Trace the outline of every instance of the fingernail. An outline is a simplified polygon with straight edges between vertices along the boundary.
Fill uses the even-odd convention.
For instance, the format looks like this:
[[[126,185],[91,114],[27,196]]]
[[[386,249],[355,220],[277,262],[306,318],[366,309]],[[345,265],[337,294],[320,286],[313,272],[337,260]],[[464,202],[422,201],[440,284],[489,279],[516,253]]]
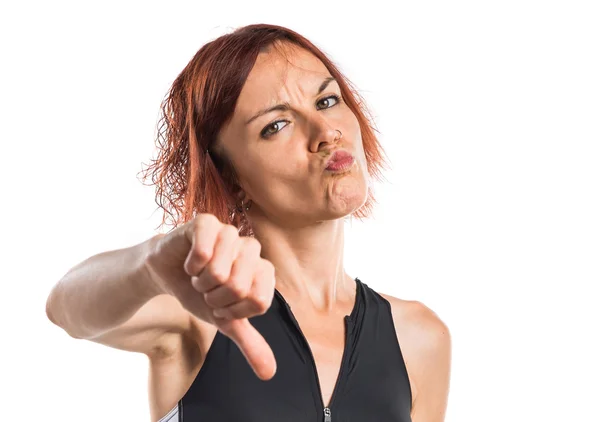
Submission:
[[[222,309],[214,309],[213,311],[213,315],[217,318],[225,318],[226,316],[226,314],[224,310]]]

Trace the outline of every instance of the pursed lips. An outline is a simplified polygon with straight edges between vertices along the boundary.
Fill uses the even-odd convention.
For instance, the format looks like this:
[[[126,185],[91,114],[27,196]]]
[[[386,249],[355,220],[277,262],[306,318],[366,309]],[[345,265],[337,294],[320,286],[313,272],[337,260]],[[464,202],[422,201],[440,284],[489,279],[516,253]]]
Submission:
[[[350,152],[343,150],[336,150],[325,164],[325,169],[330,170],[338,170],[354,162],[354,156]]]

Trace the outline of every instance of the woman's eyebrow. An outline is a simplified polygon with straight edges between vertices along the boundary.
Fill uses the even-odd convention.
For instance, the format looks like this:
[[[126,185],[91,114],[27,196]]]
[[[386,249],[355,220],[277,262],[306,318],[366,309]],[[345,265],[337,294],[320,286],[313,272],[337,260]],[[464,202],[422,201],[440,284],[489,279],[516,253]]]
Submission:
[[[278,104],[260,111],[250,118],[246,123],[246,125],[250,124],[254,120],[263,115],[269,113],[273,111],[288,111],[291,107],[289,102],[285,102]],[[335,81],[337,82],[334,77],[327,77],[322,83],[319,87],[316,95],[318,95],[326,89],[330,82]]]

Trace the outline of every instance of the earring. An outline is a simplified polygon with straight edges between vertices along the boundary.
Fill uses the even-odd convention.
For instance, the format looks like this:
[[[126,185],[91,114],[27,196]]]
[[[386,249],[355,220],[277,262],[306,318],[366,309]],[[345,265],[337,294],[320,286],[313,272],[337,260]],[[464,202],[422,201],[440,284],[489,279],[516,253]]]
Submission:
[[[237,206],[236,210],[237,210],[238,213],[242,213],[244,211],[249,211],[252,204],[252,202],[250,199],[244,206],[244,201],[242,200],[241,204]]]

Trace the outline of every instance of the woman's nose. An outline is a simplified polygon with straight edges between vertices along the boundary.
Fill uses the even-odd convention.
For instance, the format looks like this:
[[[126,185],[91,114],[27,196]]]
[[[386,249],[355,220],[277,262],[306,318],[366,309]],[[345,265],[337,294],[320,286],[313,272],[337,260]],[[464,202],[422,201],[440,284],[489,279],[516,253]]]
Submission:
[[[310,148],[312,152],[317,152],[328,145],[335,144],[340,141],[343,135],[340,129],[333,127],[327,123],[316,130],[315,130],[313,138],[311,142]]]

